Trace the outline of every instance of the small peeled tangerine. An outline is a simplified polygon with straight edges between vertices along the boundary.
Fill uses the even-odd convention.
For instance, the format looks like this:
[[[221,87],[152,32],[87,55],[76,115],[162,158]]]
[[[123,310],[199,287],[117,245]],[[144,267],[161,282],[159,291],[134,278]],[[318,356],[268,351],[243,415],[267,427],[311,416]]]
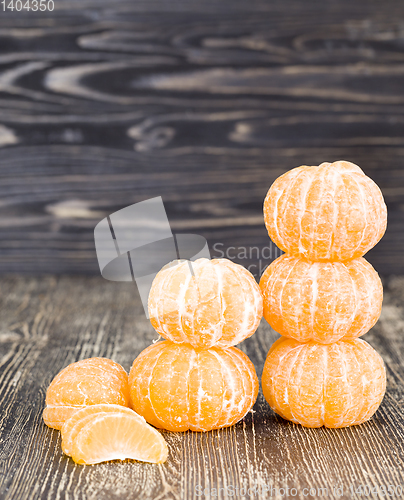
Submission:
[[[342,340],[353,339],[365,334],[377,321],[381,312],[383,293],[382,283],[376,271],[364,258],[343,262],[312,262],[305,259],[284,254],[270,264],[261,277],[260,286],[263,294],[264,316],[273,329],[282,335],[303,342],[312,340],[325,344]]]
[[[358,165],[345,161],[337,161],[333,163],[325,162],[318,166],[302,166],[292,169],[275,180],[268,192],[264,202],[264,219],[270,237],[277,246],[287,253],[301,256],[313,261],[343,261],[360,257],[376,245],[385,232],[387,221],[387,211],[381,191],[374,181],[365,175]]]
[[[233,425],[243,418],[255,403],[258,391],[258,379],[253,365],[247,356],[236,347],[202,349],[193,347],[189,344],[178,345],[169,341],[162,341],[150,346],[141,352],[133,363],[129,377],[131,404],[134,410],[141,415],[153,426],[172,431],[207,431]]]
[[[269,352],[265,363],[262,378],[263,395],[272,409],[283,418],[307,427],[325,427],[336,428],[360,424],[370,419],[379,407],[386,389],[386,376],[383,360],[371,346],[361,339],[342,341],[327,345],[310,342],[302,344],[292,339],[282,337],[274,343]]]
[[[113,404],[129,407],[128,375],[122,366],[110,359],[99,357],[86,359],[70,364],[55,376],[47,391],[46,398],[46,407],[43,413],[43,417],[45,424],[52,428],[60,430],[66,420],[83,407],[102,403]]]
[[[131,459],[154,463],[162,463],[167,459],[168,451],[167,445],[164,439],[158,431],[146,423],[145,419],[130,409],[119,405],[111,404],[99,404],[85,407],[79,410],[66,420],[61,430],[62,436],[62,448],[65,454],[70,455],[77,464],[94,464],[106,461]]]
[[[188,343],[197,348],[226,347],[235,345],[252,335],[256,331],[262,316],[262,297],[259,287],[251,273],[242,266],[225,259],[210,259],[201,258],[194,262],[186,261],[176,261],[166,266],[156,275],[151,288],[148,305],[150,320],[156,331],[164,338],[176,343]]]

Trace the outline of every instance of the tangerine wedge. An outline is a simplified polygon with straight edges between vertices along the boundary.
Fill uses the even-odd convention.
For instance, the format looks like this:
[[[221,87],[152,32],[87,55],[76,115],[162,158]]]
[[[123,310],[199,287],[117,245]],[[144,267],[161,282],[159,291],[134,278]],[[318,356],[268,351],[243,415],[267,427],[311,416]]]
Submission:
[[[125,370],[118,363],[106,358],[95,357],[82,360],[67,366],[53,379],[47,391],[46,398],[46,407],[43,413],[43,418],[46,425],[56,429],[61,429],[65,420],[71,416],[78,410],[84,406],[103,403],[117,404],[128,407],[129,403],[128,376]]]
[[[145,418],[148,422],[156,427],[174,431],[205,431],[233,425],[245,416],[256,401],[258,390],[258,381],[253,364],[243,352],[234,347],[205,349],[195,348],[189,344],[178,345],[169,341],[162,341],[148,347],[135,359],[129,377],[131,403],[134,410]]]
[[[292,169],[275,180],[268,192],[264,202],[264,219],[270,237],[277,246],[288,253],[301,256],[314,261],[343,261],[360,257],[376,245],[385,232],[387,221],[387,211],[380,188],[356,165],[346,161],[337,161],[333,163],[325,162],[318,166],[303,166]]]
[[[72,441],[70,450],[73,460],[79,464],[94,464],[106,461],[130,459],[154,463],[162,463],[167,459],[168,453],[167,445],[161,434],[133,412],[129,413],[121,410],[116,412],[99,412],[92,415],[83,425]]]
[[[96,405],[86,406],[77,411],[65,421],[61,429],[62,439],[62,450],[66,455],[71,456],[74,441],[77,435],[86,424],[93,419],[95,414],[102,413],[117,413],[121,412],[138,417],[140,421],[145,421],[144,418],[138,415],[131,409],[120,405],[110,404],[98,404]]]
[[[322,343],[331,343],[342,339],[346,340],[356,338],[366,333],[376,322],[380,316],[383,297],[383,287],[378,274],[364,258],[344,262],[314,262],[284,254],[269,265],[261,277],[260,284],[264,300],[264,317],[275,331],[284,336],[303,342],[312,340]]]
[[[281,336],[273,345],[268,353],[262,376],[262,386],[264,397],[274,411],[284,418],[307,427],[325,427],[337,428],[360,424],[370,419],[376,411],[384,396],[386,385],[386,378],[383,360],[371,346],[361,339],[342,341],[327,345],[310,342],[304,344]]]
[[[255,332],[262,317],[262,298],[260,290],[252,274],[243,267],[225,259],[199,259],[194,262],[186,261],[175,261],[170,265],[165,266],[155,277],[150,291],[148,304],[150,320],[154,328],[163,338],[178,343],[188,343],[197,348],[224,347],[236,345]]]

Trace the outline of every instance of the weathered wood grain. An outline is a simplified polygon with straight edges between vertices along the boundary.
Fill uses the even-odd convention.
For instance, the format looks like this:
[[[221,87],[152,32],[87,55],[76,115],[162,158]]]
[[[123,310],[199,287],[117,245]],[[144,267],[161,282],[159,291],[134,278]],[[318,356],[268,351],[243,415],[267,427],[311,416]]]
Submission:
[[[380,322],[364,337],[382,354],[387,366],[387,394],[379,410],[370,422],[356,427],[338,430],[324,429],[306,429],[275,416],[260,394],[253,412],[235,427],[207,433],[164,433],[170,449],[169,459],[165,465],[152,465],[132,461],[107,463],[94,466],[78,466],[61,452],[59,433],[46,427],[41,418],[46,389],[54,375],[67,364],[90,356],[108,356],[129,369],[134,358],[157,337],[143,312],[135,287],[131,284],[107,282],[98,277],[45,276],[33,277],[9,276],[0,280],[0,454],[0,498],[5,500],[64,499],[161,499],[232,498],[230,492],[240,488],[233,498],[286,498],[279,493],[243,494],[241,488],[297,488],[296,498],[303,498],[303,488],[316,488],[315,498],[321,498],[318,488],[328,488],[328,498],[362,498],[349,493],[348,486],[371,485],[402,485],[404,475],[403,360],[404,352],[404,277],[392,277],[385,284],[385,302]],[[254,363],[260,377],[267,351],[277,336],[263,319],[257,333],[240,345]],[[198,485],[212,493],[198,498]],[[342,497],[333,493],[334,486],[345,490]]]
[[[211,245],[222,243],[220,248],[268,245],[268,238],[262,222],[262,201],[269,186],[280,173],[301,164],[317,164],[327,160],[348,159],[357,163],[381,186],[389,208],[389,226],[384,240],[367,256],[381,274],[404,273],[404,220],[402,214],[404,199],[404,7],[401,1],[321,1],[301,2],[294,0],[217,2],[212,0],[80,1],[56,0],[53,13],[0,12],[0,272],[98,274],[93,242],[93,228],[102,217],[127,205],[161,194],[174,230],[205,235]],[[257,265],[257,259],[242,259],[245,265]]]

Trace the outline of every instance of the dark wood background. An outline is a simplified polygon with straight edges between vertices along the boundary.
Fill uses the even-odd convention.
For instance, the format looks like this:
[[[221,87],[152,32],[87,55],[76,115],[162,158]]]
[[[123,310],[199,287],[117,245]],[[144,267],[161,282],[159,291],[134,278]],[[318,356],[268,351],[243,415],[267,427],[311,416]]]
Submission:
[[[403,361],[404,341],[404,232],[404,3],[400,0],[319,1],[175,0],[56,0],[53,13],[0,12],[0,275],[0,480],[0,499],[99,499],[173,499],[216,498],[214,494],[197,497],[195,488],[252,487],[297,487],[299,499],[305,487],[329,488],[329,498],[364,498],[350,493],[349,486],[404,486]],[[214,248],[268,247],[269,242],[262,218],[262,201],[274,178],[294,166],[344,159],[357,163],[381,186],[390,212],[386,237],[366,256],[383,277],[386,292],[381,320],[365,338],[380,352],[386,362],[388,381],[386,398],[371,423],[336,431],[324,429],[308,430],[274,416],[260,393],[254,412],[233,428],[207,433],[164,433],[170,449],[170,460],[161,467],[132,462],[79,467],[61,453],[59,433],[46,428],[41,419],[46,389],[53,376],[70,362],[93,356],[110,356],[129,370],[134,357],[157,337],[145,317],[134,284],[106,282],[99,275],[92,233],[98,220],[127,205],[162,195],[174,231],[205,235],[211,246],[212,256],[221,256]],[[263,320],[256,334],[241,345],[261,373],[267,351],[277,336]],[[234,260],[263,267],[278,255],[273,248],[272,256]],[[274,494],[228,496],[222,489],[217,498],[285,498]],[[333,487],[344,487],[343,497],[332,493]]]
[[[280,0],[264,2],[248,1],[70,1],[56,0],[53,13],[0,12],[0,272],[99,274],[93,243],[93,228],[102,217],[127,205],[161,194],[174,231],[202,233],[211,244],[224,243],[220,248],[269,245],[262,217],[262,201],[274,178],[294,166],[346,159],[357,163],[381,186],[389,208],[389,227],[383,240],[367,257],[381,274],[404,273],[404,4],[400,1],[314,1]]]

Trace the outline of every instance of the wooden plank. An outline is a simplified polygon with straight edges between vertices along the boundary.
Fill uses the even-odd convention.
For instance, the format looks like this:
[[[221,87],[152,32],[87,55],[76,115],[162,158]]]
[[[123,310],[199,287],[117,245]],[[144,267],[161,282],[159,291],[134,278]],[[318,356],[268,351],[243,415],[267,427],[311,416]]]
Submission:
[[[169,459],[165,465],[153,465],[130,461],[107,463],[95,466],[78,466],[61,452],[59,433],[46,427],[41,419],[46,389],[53,376],[68,363],[91,356],[107,356],[120,363],[128,370],[134,358],[157,337],[144,314],[135,288],[132,284],[108,282],[98,277],[47,276],[35,277],[10,276],[2,278],[0,296],[0,400],[2,411],[0,417],[0,498],[5,500],[40,499],[177,499],[216,498],[213,488],[217,488],[217,499],[231,498],[230,492],[239,488],[237,498],[282,498],[280,488],[297,488],[296,498],[303,498],[303,488],[328,488],[328,498],[361,498],[350,495],[349,486],[369,485],[374,486],[401,485],[404,474],[403,365],[404,277],[394,277],[385,282],[385,302],[380,322],[364,337],[380,352],[386,362],[388,383],[386,396],[379,410],[370,422],[356,427],[338,430],[324,429],[306,429],[276,417],[260,394],[252,413],[234,427],[207,433],[164,433],[170,449]],[[254,362],[260,377],[267,351],[277,336],[263,319],[257,333],[239,346]],[[242,494],[242,488],[262,488],[260,496]],[[342,497],[333,491],[333,487],[345,489]],[[199,486],[209,494],[198,497]],[[272,495],[262,490],[273,486]]]
[[[219,242],[225,248],[236,246],[264,246],[269,243],[262,221],[262,201],[269,186],[278,175],[295,166],[344,158],[358,163],[382,188],[389,208],[389,226],[385,237],[368,258],[382,274],[404,273],[402,204],[404,200],[404,120],[402,27],[404,7],[401,1],[351,1],[302,3],[295,0],[214,2],[149,0],[145,1],[56,1],[53,13],[2,12],[0,20],[0,272],[99,274],[93,243],[93,228],[100,219],[124,206],[152,197],[162,195],[174,230],[202,234],[212,246]],[[258,265],[256,258],[246,264]]]

